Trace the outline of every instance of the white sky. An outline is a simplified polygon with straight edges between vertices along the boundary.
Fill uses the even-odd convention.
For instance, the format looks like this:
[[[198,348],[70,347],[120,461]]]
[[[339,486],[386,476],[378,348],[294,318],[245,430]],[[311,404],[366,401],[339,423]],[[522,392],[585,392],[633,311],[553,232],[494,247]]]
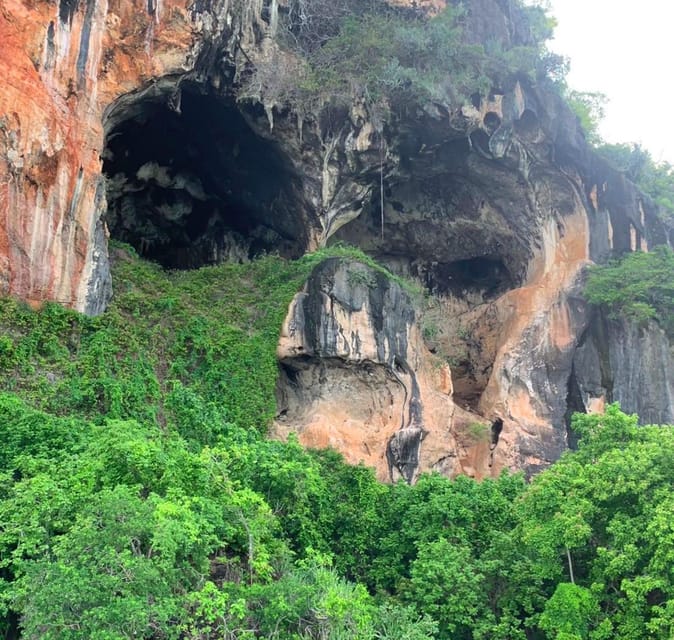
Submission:
[[[674,106],[674,76],[671,70],[672,49],[674,45],[674,0],[561,0],[549,0],[550,11],[557,19],[556,37],[550,44],[551,49],[570,58],[572,67],[567,81],[572,88],[581,91],[601,91],[610,98],[605,108],[605,118],[600,128],[600,135],[609,142],[639,142],[650,151],[655,160],[665,160],[674,164],[674,114],[668,113]]]

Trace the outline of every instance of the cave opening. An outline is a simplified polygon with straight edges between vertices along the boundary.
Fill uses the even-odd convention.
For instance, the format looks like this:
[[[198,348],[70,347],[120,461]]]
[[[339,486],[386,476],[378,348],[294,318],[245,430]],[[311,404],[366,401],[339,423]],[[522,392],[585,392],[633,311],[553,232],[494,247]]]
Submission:
[[[522,140],[532,142],[536,140],[540,135],[541,133],[539,120],[536,114],[530,109],[525,109],[518,120],[515,121],[514,126],[516,133]]]
[[[477,257],[445,263],[432,263],[426,266],[423,276],[427,289],[437,295],[445,295],[449,294],[463,298],[466,294],[479,292],[484,300],[491,299],[517,286],[508,268],[500,257],[492,257]]]
[[[105,121],[105,147],[102,155],[108,207],[105,219],[112,238],[131,244],[140,255],[170,269],[187,269],[228,261],[243,262],[265,253],[276,252],[287,257],[298,257],[306,249],[307,235],[300,181],[290,161],[276,143],[255,131],[237,103],[197,84],[184,82],[168,91],[146,91],[120,100],[111,107]]]
[[[483,122],[484,127],[488,134],[491,135],[498,129],[502,122],[501,118],[497,113],[493,112],[487,112],[484,117]]]

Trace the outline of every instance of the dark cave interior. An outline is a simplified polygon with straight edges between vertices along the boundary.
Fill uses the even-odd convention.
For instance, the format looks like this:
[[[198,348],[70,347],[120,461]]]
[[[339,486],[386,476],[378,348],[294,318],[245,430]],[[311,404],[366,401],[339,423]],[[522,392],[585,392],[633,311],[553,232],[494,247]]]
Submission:
[[[453,294],[458,297],[463,297],[466,293],[475,292],[481,292],[485,300],[493,298],[516,286],[511,274],[501,258],[497,257],[477,257],[446,263],[433,263],[427,266],[424,274],[418,274],[430,292],[439,295]]]
[[[122,103],[106,128],[106,141],[103,161],[108,209],[106,220],[112,238],[131,244],[142,256],[171,269],[188,269],[229,260],[242,262],[269,251],[293,258],[302,253],[306,242],[299,183],[288,160],[276,144],[255,133],[242,114],[237,104],[207,92],[200,85],[183,83],[174,95],[138,96],[128,107]]]

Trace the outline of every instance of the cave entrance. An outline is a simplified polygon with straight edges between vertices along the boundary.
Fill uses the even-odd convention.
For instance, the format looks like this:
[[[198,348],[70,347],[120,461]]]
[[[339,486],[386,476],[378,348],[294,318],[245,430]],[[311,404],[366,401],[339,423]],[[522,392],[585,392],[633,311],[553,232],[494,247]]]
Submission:
[[[423,266],[422,272],[425,286],[436,295],[446,295],[450,294],[459,297],[463,297],[467,294],[479,292],[485,300],[491,299],[516,286],[514,279],[504,261],[498,256],[492,257],[478,257],[455,261],[447,263],[436,262]]]
[[[300,184],[290,161],[275,142],[256,133],[245,117],[234,100],[225,98],[197,84],[175,83],[164,90],[154,89],[121,98],[109,109],[105,122],[105,149],[102,155],[108,206],[106,221],[112,238],[129,243],[143,256],[171,269],[188,269],[229,260],[242,262],[266,252],[277,252],[287,257],[298,257],[307,246],[307,225],[302,217],[304,210]]]

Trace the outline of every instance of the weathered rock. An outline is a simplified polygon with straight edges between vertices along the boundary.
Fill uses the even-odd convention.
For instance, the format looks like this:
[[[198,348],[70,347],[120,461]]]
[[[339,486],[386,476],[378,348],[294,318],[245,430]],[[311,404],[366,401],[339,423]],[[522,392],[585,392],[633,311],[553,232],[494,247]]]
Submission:
[[[352,461],[374,465],[380,477],[413,479],[422,469],[485,476],[506,466],[534,471],[554,460],[568,444],[566,424],[571,409],[591,409],[615,398],[650,422],[672,420],[672,360],[666,339],[655,326],[645,330],[605,321],[589,311],[581,296],[583,266],[618,254],[672,242],[672,230],[658,216],[657,207],[628,180],[589,150],[575,117],[554,90],[522,78],[503,79],[487,99],[474,99],[459,109],[433,103],[380,129],[359,101],[347,109],[297,114],[267,92],[263,100],[249,73],[255,68],[294,70],[297,61],[273,44],[280,3],[260,0],[61,2],[5,0],[0,15],[0,226],[0,290],[36,303],[53,299],[93,315],[103,311],[111,293],[107,256],[108,232],[168,267],[192,267],[225,259],[243,261],[269,250],[293,257],[335,239],[353,243],[405,275],[418,279],[435,297],[424,317],[397,284],[361,265],[330,263],[317,271],[293,304],[282,340],[279,433],[298,429],[305,444],[337,447]],[[528,47],[530,32],[513,2],[474,0],[466,4],[466,40]],[[496,448],[477,426],[502,420]],[[443,2],[397,0],[393,3],[435,12]]]
[[[375,468],[381,480],[394,480],[401,477],[411,483],[420,472],[438,469],[453,475],[461,472],[480,477],[499,472],[502,463],[491,465],[487,441],[481,437],[461,440],[462,432],[468,424],[485,420],[455,406],[452,400],[451,374],[448,365],[432,355],[425,346],[416,321],[415,306],[403,289],[383,274],[357,262],[332,258],[319,266],[310,277],[303,291],[295,297],[283,327],[278,353],[282,369],[278,390],[280,413],[275,424],[275,432],[282,436],[297,430],[301,442],[308,446],[333,447],[344,453],[349,462],[362,462]]]
[[[0,72],[4,80],[0,98],[0,290],[31,301],[56,300],[87,313],[99,313],[111,295],[106,242],[101,220],[106,210],[105,183],[101,172],[106,134],[117,135],[116,123],[153,116],[138,108],[148,102],[179,111],[180,82],[189,78],[202,88],[217,85],[229,71],[224,59],[232,60],[249,46],[259,51],[270,27],[263,19],[263,1],[218,0],[214,2],[121,0],[108,3],[95,0],[23,3],[19,0],[6,0],[0,13]]]
[[[572,376],[570,382],[571,390],[576,393],[574,411],[595,411],[602,408],[608,402],[618,401],[625,410],[637,413],[642,424],[670,424],[674,422],[674,357],[671,346],[664,332],[652,321],[642,327],[620,320],[607,319],[597,311],[574,356]]]
[[[165,2],[161,6],[138,2],[48,2],[23,3],[18,0],[6,0],[0,13],[0,72],[4,80],[0,98],[0,190],[0,271],[5,293],[13,293],[31,301],[56,300],[90,313],[101,312],[110,296],[110,282],[107,264],[107,244],[101,222],[105,201],[100,156],[103,150],[102,118],[105,107],[119,95],[160,74],[185,69],[198,33],[185,2]]]

